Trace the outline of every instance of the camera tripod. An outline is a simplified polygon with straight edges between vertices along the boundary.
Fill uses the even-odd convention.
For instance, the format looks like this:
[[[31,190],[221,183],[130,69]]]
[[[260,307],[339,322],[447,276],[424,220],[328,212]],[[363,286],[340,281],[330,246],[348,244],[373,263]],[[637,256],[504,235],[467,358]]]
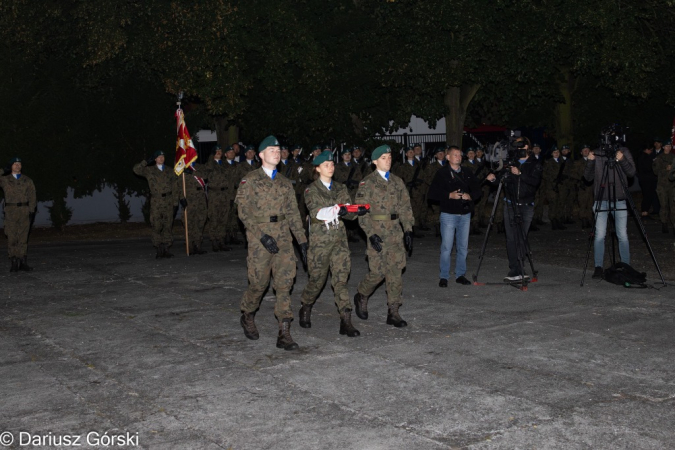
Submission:
[[[537,281],[537,272],[534,267],[532,254],[527,237],[527,231],[522,228],[523,220],[517,201],[508,198],[507,193],[506,203],[510,209],[513,222],[517,231],[515,234],[516,250],[518,254],[518,260],[521,277],[521,279],[517,281],[489,282],[478,282],[478,277],[485,253],[490,231],[493,225],[495,216],[501,197],[501,193],[504,187],[505,182],[511,173],[507,171],[501,175],[495,197],[494,203],[480,253],[478,257],[479,263],[475,274],[472,275],[474,285],[504,284],[513,286],[518,288],[522,291],[526,291],[529,283]],[[532,274],[532,279],[525,278],[524,265],[525,257],[528,260]],[[508,219],[504,216],[504,220]]]
[[[580,286],[584,285],[585,278],[591,251],[594,242],[595,234],[595,226],[599,212],[605,212],[610,214],[612,219],[607,222],[610,232],[605,234],[611,239],[611,265],[614,266],[616,262],[615,247],[616,228],[615,219],[615,215],[617,211],[632,211],[634,217],[637,223],[644,241],[661,279],[664,286],[667,285],[664,278],[650,243],[645,228],[632,197],[628,191],[626,181],[621,175],[622,168],[616,166],[618,165],[613,153],[609,158],[606,151],[604,155],[596,155],[596,157],[607,157],[607,161],[604,167],[600,182],[600,189],[594,201],[594,216],[593,225],[588,240],[587,255]],[[617,208],[617,201],[621,201],[616,198],[616,181],[618,178],[625,194],[627,207],[625,208]],[[601,209],[604,193],[607,187],[607,209]],[[613,177],[611,183],[609,174],[612,173]]]

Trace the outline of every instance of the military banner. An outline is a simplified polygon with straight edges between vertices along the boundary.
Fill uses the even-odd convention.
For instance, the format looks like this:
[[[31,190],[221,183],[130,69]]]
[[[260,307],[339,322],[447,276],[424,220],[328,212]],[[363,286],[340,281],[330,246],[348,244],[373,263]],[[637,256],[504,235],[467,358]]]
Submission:
[[[176,110],[177,131],[176,154],[174,168],[176,175],[181,175],[186,167],[193,163],[198,157],[197,152],[193,145],[191,138],[185,123],[183,111],[180,107]]]

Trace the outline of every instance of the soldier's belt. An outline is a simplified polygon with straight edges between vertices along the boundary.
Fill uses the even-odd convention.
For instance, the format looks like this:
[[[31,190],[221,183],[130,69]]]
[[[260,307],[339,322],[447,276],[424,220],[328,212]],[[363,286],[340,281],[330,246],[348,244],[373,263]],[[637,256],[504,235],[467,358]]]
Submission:
[[[30,204],[27,202],[20,202],[18,203],[5,203],[5,206],[16,206],[18,207],[23,206],[27,206]]]
[[[278,215],[263,217],[257,217],[257,223],[274,223],[282,221],[286,219],[285,215],[281,214],[282,215]]]
[[[392,220],[396,220],[400,217],[399,216],[398,214],[371,214],[370,217],[373,220],[379,221]]]

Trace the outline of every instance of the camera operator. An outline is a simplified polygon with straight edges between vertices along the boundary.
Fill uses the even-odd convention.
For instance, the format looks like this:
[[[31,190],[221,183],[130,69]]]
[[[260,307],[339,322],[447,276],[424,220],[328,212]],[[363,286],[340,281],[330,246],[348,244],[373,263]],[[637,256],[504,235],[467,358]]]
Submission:
[[[481,187],[472,169],[462,168],[462,151],[457,147],[453,146],[446,153],[446,158],[450,164],[441,167],[437,172],[432,181],[427,194],[429,200],[440,202],[440,228],[442,241],[440,259],[439,287],[447,287],[451,263],[451,254],[454,240],[456,243],[456,261],[455,268],[456,284],[471,285],[470,281],[465,277],[471,216],[474,209],[474,202],[481,197]]]
[[[507,253],[509,261],[509,272],[503,281],[518,281],[528,277],[523,272],[525,256],[525,243],[520,241],[521,236],[526,238],[534,213],[534,203],[536,192],[542,178],[542,166],[535,157],[531,155],[530,140],[524,137],[520,137],[511,143],[513,156],[518,160],[512,160],[496,175],[490,173],[486,179],[492,183],[496,182],[497,177],[504,177],[504,223],[506,235]]]
[[[627,177],[635,177],[636,167],[629,150],[625,147],[620,147],[614,152],[606,149],[601,153],[589,152],[584,175],[585,180],[594,182],[594,210],[597,214],[594,237],[594,261],[595,269],[592,277],[597,280],[603,277],[603,264],[605,249],[604,243],[606,233],[608,214],[611,210],[614,219],[615,229],[619,244],[619,252],[621,261],[626,264],[630,264],[630,256],[627,229],[627,220],[628,214],[626,202],[626,198],[630,193],[624,191],[623,185],[627,185]],[[620,170],[608,170],[606,184],[601,185],[602,177],[607,164],[616,165]],[[622,179],[623,183],[617,178],[617,174]],[[602,186],[602,199],[600,192]]]

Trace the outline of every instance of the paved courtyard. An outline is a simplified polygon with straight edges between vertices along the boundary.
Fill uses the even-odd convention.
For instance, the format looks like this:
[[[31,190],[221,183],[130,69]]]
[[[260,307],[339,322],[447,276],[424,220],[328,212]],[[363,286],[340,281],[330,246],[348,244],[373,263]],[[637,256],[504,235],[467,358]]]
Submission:
[[[401,330],[385,325],[386,303],[383,286],[370,298],[370,320],[353,319],[362,336],[349,339],[338,334],[339,318],[328,286],[314,308],[312,329],[302,329],[293,321],[292,335],[302,348],[294,353],[275,348],[277,326],[273,313],[273,292],[267,292],[256,318],[262,337],[257,341],[246,340],[239,325],[239,300],[247,284],[244,249],[157,261],[148,239],[33,245],[28,260],[36,269],[31,273],[10,274],[4,266],[0,275],[0,434],[0,439],[11,448],[66,448],[63,439],[77,440],[82,448],[191,449],[675,449],[675,288],[628,289],[588,278],[584,287],[579,287],[583,257],[576,266],[550,262],[541,237],[533,245],[540,277],[525,293],[504,285],[438,287],[437,240],[419,239],[404,276],[404,305],[400,312],[410,325]],[[502,236],[493,238],[502,251],[488,251],[480,276],[483,281],[498,281],[507,273]],[[351,296],[367,268],[362,243],[352,245],[353,268],[349,287]],[[293,294],[295,313],[307,276],[300,266]],[[468,269],[474,271],[480,240],[473,238]],[[665,258],[673,258],[665,243],[656,249]],[[657,279],[652,265],[650,283]],[[180,241],[172,249],[180,254]]]

